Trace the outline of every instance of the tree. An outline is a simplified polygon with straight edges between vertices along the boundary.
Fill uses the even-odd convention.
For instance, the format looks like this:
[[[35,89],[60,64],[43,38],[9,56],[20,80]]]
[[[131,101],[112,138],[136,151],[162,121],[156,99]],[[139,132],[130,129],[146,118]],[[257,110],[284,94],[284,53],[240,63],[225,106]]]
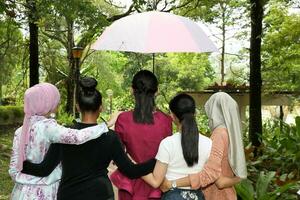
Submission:
[[[111,21],[119,19],[121,17],[128,15],[132,10],[132,5],[127,12],[116,14],[116,8],[100,6],[102,1],[89,1],[89,2],[78,0],[70,0],[64,1],[54,0],[56,1],[48,0],[43,0],[43,4],[39,8],[41,12],[45,13],[38,23],[41,29],[41,33],[53,40],[58,41],[65,50],[68,63],[68,67],[69,71],[65,80],[66,84],[67,97],[66,110],[67,112],[71,113],[73,109],[74,86],[75,82],[74,78],[75,64],[72,53],[72,48],[75,46],[80,46],[86,49],[85,53],[82,59],[82,63],[85,59],[85,56],[91,55],[88,47],[93,39],[100,34],[104,27],[108,25]],[[111,13],[116,15],[111,16],[109,14]],[[105,9],[111,9],[108,11]]]
[[[266,2],[263,0],[250,0],[251,8],[250,6],[251,27],[250,50],[250,97],[249,120],[249,133],[250,139],[253,145],[257,147],[260,146],[261,142],[260,140],[262,132],[262,126],[261,103],[261,87],[262,83],[261,72],[261,46],[262,30],[262,26],[264,11],[264,6]]]
[[[17,65],[20,65],[21,61],[20,54],[21,54],[23,42],[22,35],[21,31],[20,31],[18,26],[13,19],[9,18],[6,18],[2,21],[0,21],[0,64],[1,68],[0,79],[0,103],[1,105],[2,93],[2,86],[6,84],[10,81],[10,77]]]
[[[29,43],[29,65],[30,73],[29,71],[30,83],[30,87],[34,85],[39,83],[39,52],[38,35],[39,35],[38,31],[38,27],[37,23],[38,19],[38,15],[36,5],[36,1],[34,0],[26,0],[28,10],[27,14],[28,16],[29,32],[30,36]]]
[[[285,3],[279,2],[281,3],[272,3],[264,20],[265,22],[265,34],[262,47],[262,61],[263,65],[262,70],[263,80],[263,87],[269,91],[277,91],[281,90],[288,91],[298,91],[300,88],[300,42],[299,44],[300,36],[300,15],[295,13],[290,15],[287,8],[292,7]]]
[[[201,20],[210,24],[210,26],[215,26],[217,31],[212,31],[215,38],[221,43],[220,47],[221,51],[220,61],[221,85],[225,82],[225,72],[226,56],[228,52],[226,51],[227,41],[236,35],[231,32],[237,32],[236,29],[240,31],[240,27],[244,27],[245,19],[244,13],[246,12],[246,1],[242,0],[220,0],[204,1],[194,0],[192,3],[180,9],[179,13],[197,20]],[[185,0],[181,1],[185,3]]]

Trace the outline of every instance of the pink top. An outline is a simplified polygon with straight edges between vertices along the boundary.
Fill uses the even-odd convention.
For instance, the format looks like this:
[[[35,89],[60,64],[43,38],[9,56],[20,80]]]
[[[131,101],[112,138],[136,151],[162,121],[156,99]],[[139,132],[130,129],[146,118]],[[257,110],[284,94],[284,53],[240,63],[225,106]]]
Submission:
[[[154,119],[154,124],[138,124],[133,121],[133,114],[133,111],[124,112],[119,116],[115,126],[115,130],[119,135],[123,143],[126,148],[128,154],[137,162],[143,162],[155,157],[160,143],[163,139],[172,134],[172,121],[171,117],[167,115],[160,111],[156,111],[153,115]],[[135,199],[141,199],[156,198],[161,196],[160,191],[157,189],[155,190],[141,179],[137,179],[131,180],[125,177],[121,177],[120,173],[117,172],[116,174],[111,176],[112,181],[118,188],[126,190],[133,196],[135,196],[134,200]]]
[[[228,159],[228,152],[229,140],[227,130],[226,128],[216,128],[213,132],[211,136],[213,143],[211,153],[208,161],[201,172],[197,174],[189,175],[192,188],[196,189],[200,187],[203,188],[204,195],[206,200],[237,200],[236,193],[234,187],[226,188],[221,190],[217,188],[217,187],[214,183],[221,175],[229,177],[234,177],[234,174],[230,166]]]

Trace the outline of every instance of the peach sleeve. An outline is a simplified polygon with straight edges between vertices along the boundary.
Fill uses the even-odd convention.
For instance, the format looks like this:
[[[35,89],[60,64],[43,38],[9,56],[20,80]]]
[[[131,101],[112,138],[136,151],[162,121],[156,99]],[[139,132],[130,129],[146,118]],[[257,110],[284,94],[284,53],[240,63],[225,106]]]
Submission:
[[[221,170],[221,165],[224,152],[225,152],[225,148],[228,148],[228,144],[227,133],[225,132],[213,132],[212,137],[211,135],[212,143],[212,147],[211,151],[210,156],[202,171],[196,174],[190,174],[189,177],[192,189],[197,189],[201,187],[204,187],[214,182],[220,177],[222,169]]]

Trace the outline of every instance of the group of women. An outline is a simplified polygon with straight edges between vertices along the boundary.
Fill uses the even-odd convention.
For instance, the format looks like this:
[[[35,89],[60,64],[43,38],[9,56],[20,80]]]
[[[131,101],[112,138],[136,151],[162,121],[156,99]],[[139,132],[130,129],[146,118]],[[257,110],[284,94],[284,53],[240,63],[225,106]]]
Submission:
[[[102,109],[102,97],[100,92],[96,89],[97,81],[90,77],[80,79],[80,89],[76,96],[77,108],[81,114],[81,121],[68,128],[59,125],[52,117],[57,110],[60,98],[59,92],[54,85],[47,83],[42,83],[29,88],[24,94],[24,109],[25,115],[23,125],[15,133],[9,173],[15,182],[11,197],[14,200],[50,200],[54,199],[63,200],[114,200],[114,195],[111,182],[118,188],[118,200],[152,200],[156,199],[175,200],[191,199],[224,200],[232,200],[237,199],[235,191],[233,186],[247,176],[242,137],[238,107],[236,102],[226,93],[220,92],[213,94],[205,105],[205,110],[209,120],[209,124],[212,134],[210,139],[199,132],[196,121],[196,108],[194,99],[186,94],[178,94],[169,102],[170,116],[155,108],[155,97],[158,91],[158,81],[154,74],[146,70],[142,70],[135,74],[132,80],[132,92],[135,102],[134,109],[112,117],[108,122],[98,124],[97,120]],[[109,178],[107,168],[112,160],[119,168]],[[176,133],[172,134],[172,120],[177,128]],[[115,132],[107,128],[114,125]]]

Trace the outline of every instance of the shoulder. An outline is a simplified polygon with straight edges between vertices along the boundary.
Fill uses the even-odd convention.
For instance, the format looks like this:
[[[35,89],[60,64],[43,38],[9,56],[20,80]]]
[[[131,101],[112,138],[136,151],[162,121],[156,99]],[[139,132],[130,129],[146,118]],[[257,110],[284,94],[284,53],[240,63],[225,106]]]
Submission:
[[[176,132],[178,133],[175,133],[170,136],[168,136],[162,140],[160,144],[163,145],[171,145],[175,143],[176,141],[180,141],[181,140],[181,136],[180,133]]]
[[[172,119],[171,116],[165,113],[160,110],[157,110],[156,113],[157,115],[164,119],[168,121],[171,121],[172,123]]]
[[[125,111],[123,112],[118,116],[117,123],[124,122],[125,121],[129,121],[127,120],[132,119],[133,115],[133,112],[131,111]]]
[[[39,121],[34,124],[34,126],[46,126],[53,125],[57,125],[57,121],[55,119],[51,118],[46,118],[44,119]]]
[[[15,131],[14,136],[14,143],[18,141],[19,141],[19,140],[21,136],[22,130],[22,126],[20,127]]]
[[[116,132],[110,129],[109,130],[109,131],[105,133],[101,136],[100,135],[99,139],[104,139],[112,141],[116,141],[119,140],[119,137],[116,133]]]
[[[216,128],[212,133],[211,138],[214,143],[228,143],[228,133],[226,128]]]
[[[212,142],[213,141],[209,138],[201,134],[199,134],[199,140],[204,143],[211,144]]]
[[[22,126],[18,128],[15,132],[15,136],[17,136],[21,134],[22,130]]]
[[[133,112],[131,111],[125,111],[121,113],[120,114],[118,117],[119,118],[125,118],[131,116],[132,116]]]

